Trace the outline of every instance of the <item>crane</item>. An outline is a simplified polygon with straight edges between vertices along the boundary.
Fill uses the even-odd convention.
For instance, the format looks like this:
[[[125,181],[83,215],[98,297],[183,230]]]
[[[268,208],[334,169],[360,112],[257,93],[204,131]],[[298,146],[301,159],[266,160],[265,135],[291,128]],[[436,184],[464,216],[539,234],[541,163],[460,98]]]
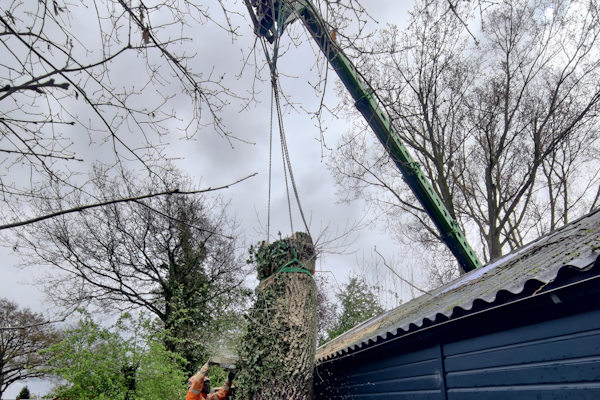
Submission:
[[[336,73],[355,101],[355,105],[401,172],[404,179],[436,226],[442,239],[453,254],[464,272],[468,272],[482,265],[457,223],[449,212],[414,158],[404,144],[383,108],[379,103],[374,92],[335,40],[335,33],[330,32],[319,11],[310,0],[244,0],[249,11],[257,35],[272,43],[287,25],[299,19],[303,24],[319,47]]]

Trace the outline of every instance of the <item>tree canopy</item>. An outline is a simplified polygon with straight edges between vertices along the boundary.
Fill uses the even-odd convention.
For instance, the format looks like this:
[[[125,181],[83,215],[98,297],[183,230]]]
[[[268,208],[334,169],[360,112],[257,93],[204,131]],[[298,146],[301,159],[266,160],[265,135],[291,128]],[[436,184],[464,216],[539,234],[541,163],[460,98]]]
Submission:
[[[447,208],[485,260],[493,259],[599,205],[598,169],[590,166],[597,161],[600,148],[598,129],[600,105],[600,41],[597,2],[570,0],[502,1],[482,8],[476,2],[416,1],[406,30],[391,25],[382,31],[378,39],[366,44],[357,63],[388,113],[402,139],[414,152],[419,163]],[[337,180],[349,198],[364,197],[389,217],[389,228],[400,238],[408,237],[440,252],[438,232],[404,184],[392,161],[362,128],[346,134],[331,164]]]
[[[116,204],[84,211],[75,215],[64,215],[32,225],[21,234],[21,246],[32,262],[56,267],[45,281],[47,294],[66,308],[93,305],[112,311],[138,309],[146,310],[158,318],[169,333],[166,344],[169,350],[176,351],[189,362],[190,371],[207,358],[211,343],[217,344],[221,332],[235,329],[242,319],[238,312],[243,308],[250,293],[244,284],[248,268],[241,258],[240,243],[235,223],[227,214],[225,205],[216,197],[174,194],[130,203]],[[149,188],[173,185],[186,187],[185,178],[171,168],[159,179],[150,178],[141,184],[137,175],[110,177],[106,170],[98,169],[92,180],[96,196],[108,199],[146,192]],[[61,198],[59,206],[49,201],[43,202],[40,206],[54,209],[78,204],[78,196]]]
[[[186,388],[184,384],[187,374],[184,368],[185,362],[180,356],[167,350],[160,335],[156,335],[149,320],[142,318],[136,319],[128,314],[123,314],[112,327],[104,328],[93,321],[89,315],[84,315],[75,326],[62,332],[62,340],[44,352],[49,358],[47,372],[61,378],[64,382],[53,391],[53,396],[64,399],[101,400],[99,399],[124,400],[144,399],[149,400],[166,400],[184,397]]]
[[[377,293],[374,287],[367,284],[364,277],[359,275],[350,277],[349,281],[340,288],[336,293],[336,297],[340,307],[332,327],[328,331],[328,339],[331,340],[354,327],[360,323],[383,312],[383,308],[380,303]]]
[[[213,29],[233,36],[235,31],[224,3],[218,0],[197,2],[188,0],[175,4],[167,2],[133,4],[122,0],[88,0],[77,2],[26,2],[10,0],[4,4],[0,21],[3,49],[0,65],[0,154],[2,161],[0,192],[6,202],[2,215],[3,223],[23,220],[31,211],[27,206],[31,200],[47,195],[46,189],[52,182],[61,182],[65,187],[84,195],[87,181],[79,173],[89,171],[96,162],[119,169],[125,164],[154,171],[158,162],[165,157],[165,136],[191,138],[205,125],[224,137],[231,137],[220,117],[228,100],[239,97],[228,89],[223,81],[224,74],[212,77],[210,62],[193,62],[197,56],[182,45],[195,34]]]
[[[24,386],[21,390],[17,396],[16,400],[29,399],[30,399],[30,392],[27,386]]]
[[[44,375],[43,367],[47,358],[39,352],[57,341],[57,334],[54,328],[49,325],[42,314],[33,312],[26,308],[20,308],[16,303],[4,298],[0,298],[0,399],[7,388],[14,383],[30,378],[40,377]]]

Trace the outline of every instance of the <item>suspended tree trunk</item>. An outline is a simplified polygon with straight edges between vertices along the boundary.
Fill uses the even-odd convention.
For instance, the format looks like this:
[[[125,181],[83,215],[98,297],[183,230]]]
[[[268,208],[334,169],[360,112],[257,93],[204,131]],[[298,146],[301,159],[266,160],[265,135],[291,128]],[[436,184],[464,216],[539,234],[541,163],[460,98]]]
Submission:
[[[256,290],[256,302],[248,317],[248,329],[240,349],[239,374],[236,380],[237,391],[236,398],[249,400],[270,399],[307,400],[312,398],[314,361],[316,346],[316,286],[312,275],[315,269],[315,252],[310,236],[304,233],[297,233],[290,237],[271,244],[264,244],[257,250],[251,249],[261,282]]]

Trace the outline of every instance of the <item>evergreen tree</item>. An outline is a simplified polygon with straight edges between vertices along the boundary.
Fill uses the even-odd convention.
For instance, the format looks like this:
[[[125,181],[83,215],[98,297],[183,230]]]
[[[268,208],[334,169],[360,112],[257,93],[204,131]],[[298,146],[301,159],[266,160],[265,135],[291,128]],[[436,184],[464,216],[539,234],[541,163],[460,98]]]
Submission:
[[[21,390],[16,398],[18,400],[30,399],[30,394],[29,390],[27,386],[24,386]]]
[[[366,320],[383,312],[384,311],[377,294],[376,287],[368,285],[364,277],[360,276],[353,276],[336,294],[337,299],[341,307],[341,311],[337,314],[336,321],[333,326],[328,332],[329,339],[332,339],[351,329],[358,324]]]

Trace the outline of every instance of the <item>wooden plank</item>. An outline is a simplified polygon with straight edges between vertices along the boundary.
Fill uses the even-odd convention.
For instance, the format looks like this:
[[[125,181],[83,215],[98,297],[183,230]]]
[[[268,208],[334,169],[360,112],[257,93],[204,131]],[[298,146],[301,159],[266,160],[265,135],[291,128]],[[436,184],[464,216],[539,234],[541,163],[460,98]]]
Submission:
[[[441,393],[434,391],[398,391],[400,392],[382,393],[374,393],[358,395],[334,395],[326,398],[328,400],[332,399],[347,400],[442,400]]]
[[[355,394],[378,393],[408,391],[429,390],[440,391],[440,373],[409,378],[391,379],[385,379],[367,382],[345,386],[344,388],[348,393]]]
[[[549,338],[571,334],[587,330],[600,330],[600,310],[593,311],[579,314],[567,317],[535,324],[482,336],[447,344],[444,347],[444,353],[446,357],[450,357],[456,354],[463,354],[472,351],[476,351],[486,349],[492,347],[497,347],[530,341],[542,338]]]
[[[600,331],[586,332],[561,337],[516,344],[509,346],[484,350],[446,358],[444,364],[446,372],[450,372],[493,367],[516,365],[526,363],[578,358],[590,356],[600,355]]]
[[[369,364],[369,370],[377,370],[391,367],[414,364],[425,361],[435,359],[439,357],[439,352],[435,346],[407,353],[402,353],[389,347],[384,346],[372,352],[366,352],[365,357],[357,358],[356,361],[361,365]]]
[[[532,399],[543,400],[573,399],[582,400],[596,400],[600,399],[600,383],[588,384],[564,385],[536,385],[505,387],[495,387],[464,389],[452,389],[448,391],[448,400],[530,400]]]
[[[367,357],[352,357],[351,362],[345,363],[344,359],[319,368],[315,377],[317,382],[315,399],[334,399],[368,398],[379,399],[389,398],[400,399],[427,399],[446,400],[439,384],[442,380],[440,368],[441,362],[439,348],[433,347],[406,354],[394,355],[392,351],[370,353]]]
[[[373,370],[370,368],[361,368],[356,370],[352,373],[346,375],[349,381],[356,382],[361,382],[374,380],[382,378],[406,378],[430,374],[434,371],[439,371],[438,364],[436,358],[419,362],[392,367]]]
[[[587,357],[585,358],[539,363],[534,363],[487,369],[478,369],[462,372],[447,373],[446,378],[447,386],[451,388],[512,385],[558,383],[594,382],[600,382],[600,357]]]

